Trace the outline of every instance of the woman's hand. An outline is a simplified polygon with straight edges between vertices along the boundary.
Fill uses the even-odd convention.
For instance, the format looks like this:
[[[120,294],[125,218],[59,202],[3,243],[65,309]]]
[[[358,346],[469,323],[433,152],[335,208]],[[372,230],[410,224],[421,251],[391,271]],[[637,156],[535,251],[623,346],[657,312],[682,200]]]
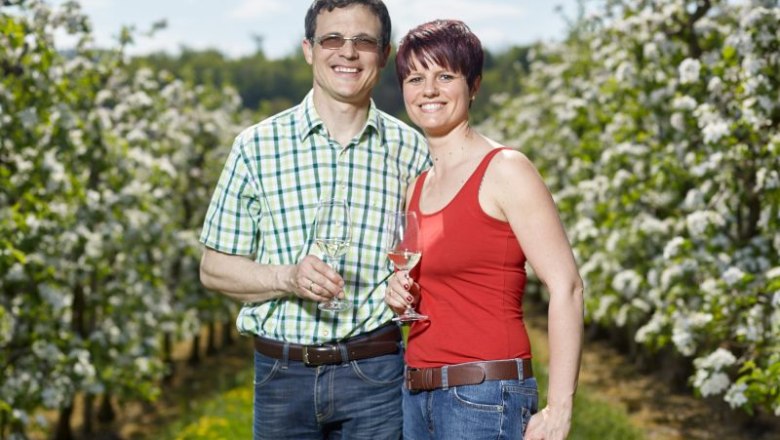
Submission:
[[[405,309],[414,303],[419,292],[419,288],[409,275],[409,271],[397,271],[389,280],[385,293],[385,301],[392,310],[397,314],[403,313]]]
[[[524,435],[524,440],[565,440],[569,432],[571,423],[571,409],[567,410],[561,408],[559,409],[548,406],[532,416]]]

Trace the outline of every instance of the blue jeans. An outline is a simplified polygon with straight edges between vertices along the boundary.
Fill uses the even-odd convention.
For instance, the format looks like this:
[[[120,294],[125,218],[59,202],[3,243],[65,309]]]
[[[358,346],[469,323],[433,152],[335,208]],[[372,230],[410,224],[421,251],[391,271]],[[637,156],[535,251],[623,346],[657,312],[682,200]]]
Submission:
[[[525,380],[489,380],[477,385],[467,385],[429,391],[411,392],[404,386],[403,393],[403,436],[405,440],[437,439],[446,440],[511,439],[515,440],[522,439],[530,417],[538,410],[538,389],[536,379],[530,378]]]
[[[255,352],[254,439],[368,439],[373,440],[400,439],[402,430],[401,393],[403,378],[403,351],[399,349],[398,353],[336,365],[309,367],[300,362],[274,359]]]

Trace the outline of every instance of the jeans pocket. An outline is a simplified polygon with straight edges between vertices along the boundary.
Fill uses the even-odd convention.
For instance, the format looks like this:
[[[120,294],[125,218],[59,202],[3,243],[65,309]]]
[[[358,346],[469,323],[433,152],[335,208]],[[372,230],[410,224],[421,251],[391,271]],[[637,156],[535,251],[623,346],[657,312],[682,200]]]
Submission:
[[[255,352],[254,386],[257,387],[264,385],[274,377],[280,368],[280,361]]]
[[[394,354],[386,355],[350,362],[352,368],[357,376],[363,381],[368,384],[380,386],[384,386],[396,384],[401,384],[403,380],[403,358],[401,354]]]
[[[535,378],[531,378],[512,384],[506,385],[503,392],[507,393],[508,399],[513,402],[512,406],[519,406],[520,419],[521,425],[521,432],[524,433],[531,418],[538,410],[538,386]]]
[[[500,382],[496,381],[486,381],[481,384],[475,385],[471,385],[459,386],[452,389],[452,394],[458,403],[471,409],[492,412],[502,412],[504,408],[504,400]]]

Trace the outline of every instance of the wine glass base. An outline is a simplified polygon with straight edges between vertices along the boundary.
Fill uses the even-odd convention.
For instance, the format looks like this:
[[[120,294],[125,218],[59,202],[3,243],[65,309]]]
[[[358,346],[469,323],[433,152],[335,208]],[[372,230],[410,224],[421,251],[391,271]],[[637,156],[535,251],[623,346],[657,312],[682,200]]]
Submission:
[[[422,320],[428,320],[429,316],[416,313],[407,313],[394,317],[391,321],[400,322],[412,322]]]
[[[318,307],[320,310],[332,312],[338,312],[350,309],[352,306],[349,302],[341,301],[334,300],[332,301],[319,303]]]

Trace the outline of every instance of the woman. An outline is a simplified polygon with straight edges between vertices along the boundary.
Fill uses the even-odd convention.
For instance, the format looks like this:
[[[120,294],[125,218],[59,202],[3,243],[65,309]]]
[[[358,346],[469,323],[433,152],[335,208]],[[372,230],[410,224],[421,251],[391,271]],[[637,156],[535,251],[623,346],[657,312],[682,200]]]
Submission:
[[[534,439],[563,439],[568,435],[580,361],[582,333],[582,282],[552,197],[535,168],[522,153],[507,148],[475,131],[469,124],[469,108],[480,86],[483,57],[480,41],[461,21],[438,20],[415,27],[401,41],[396,59],[396,68],[409,118],[426,134],[433,167],[419,176],[407,193],[407,208],[420,218],[423,245],[422,260],[412,272],[398,272],[390,281],[384,300],[399,314],[411,303],[431,319],[413,323],[410,330],[406,355],[407,371],[403,397],[405,439],[434,438],[438,439],[519,438]],[[531,370],[531,351],[523,320],[522,299],[526,280],[525,261],[529,262],[550,293],[549,313],[550,377],[547,407],[537,414],[537,385]]]

